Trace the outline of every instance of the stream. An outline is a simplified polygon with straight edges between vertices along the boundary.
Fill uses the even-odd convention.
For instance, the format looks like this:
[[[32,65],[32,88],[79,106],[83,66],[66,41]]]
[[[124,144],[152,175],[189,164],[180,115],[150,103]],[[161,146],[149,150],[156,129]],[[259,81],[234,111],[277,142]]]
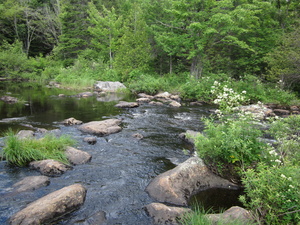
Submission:
[[[88,164],[74,166],[72,170],[68,171],[59,177],[51,177],[49,186],[43,187],[35,191],[16,194],[10,192],[12,185],[27,176],[40,175],[37,171],[26,168],[20,168],[8,165],[5,161],[0,161],[0,224],[6,224],[10,216],[22,209],[29,203],[47,194],[64,187],[76,183],[82,183],[87,189],[87,194],[85,202],[81,208],[66,216],[54,224],[89,224],[88,218],[100,211],[105,211],[107,224],[136,225],[140,224],[145,225],[152,224],[152,220],[145,212],[143,207],[148,204],[154,202],[144,190],[152,179],[161,173],[173,168],[190,157],[183,149],[191,150],[190,146],[177,136],[188,129],[200,131],[204,128],[200,118],[209,116],[210,106],[194,106],[184,105],[178,109],[167,106],[155,106],[147,104],[143,104],[136,108],[128,109],[120,109],[113,106],[120,100],[134,101],[135,97],[130,95],[112,94],[102,97],[79,98],[74,96],[77,92],[69,90],[42,87],[36,84],[28,83],[14,83],[0,82],[0,96],[7,95],[18,98],[23,103],[8,104],[0,101],[0,149],[2,148],[5,131],[10,128],[16,131],[23,129],[28,129],[29,125],[38,128],[45,128],[49,130],[59,129],[62,134],[67,134],[77,140],[76,148],[87,152],[92,155],[92,160]],[[123,131],[103,137],[97,137],[96,145],[90,145],[83,141],[84,137],[92,136],[79,131],[76,126],[64,126],[60,122],[69,117],[73,117],[84,122],[114,118],[122,119]],[[207,208],[227,208],[238,203],[235,197],[230,193],[220,192],[213,190],[203,194],[199,201]],[[144,136],[143,140],[136,139],[132,135],[138,133]],[[210,193],[215,199],[218,195],[223,197],[219,202],[208,197]],[[58,97],[59,94],[65,94],[65,97]]]

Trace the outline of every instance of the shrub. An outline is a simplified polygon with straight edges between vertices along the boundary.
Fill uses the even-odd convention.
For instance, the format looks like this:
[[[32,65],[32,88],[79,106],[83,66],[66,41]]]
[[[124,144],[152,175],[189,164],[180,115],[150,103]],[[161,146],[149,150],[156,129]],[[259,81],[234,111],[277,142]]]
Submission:
[[[266,148],[267,144],[259,140],[259,137],[262,136],[262,131],[255,126],[252,121],[248,119],[242,120],[228,120],[224,122],[218,123],[213,122],[211,119],[204,120],[205,126],[204,133],[197,136],[195,142],[196,149],[199,156],[201,158],[210,165],[216,168],[219,174],[224,175],[225,170],[227,172],[226,168],[230,168],[231,176],[238,177],[241,171],[253,167],[256,163],[260,161],[261,156]]]
[[[250,169],[245,172],[243,180],[246,195],[240,197],[240,199],[244,205],[253,211],[256,216],[257,221],[263,224],[270,224],[274,225],[285,224],[297,224],[300,219],[300,186],[299,182],[300,174],[300,170],[298,166],[278,166],[272,167],[261,164],[255,169]]]
[[[73,140],[66,136],[62,136],[57,138],[52,135],[46,135],[44,138],[40,139],[26,138],[28,139],[19,139],[12,131],[8,131],[6,135],[7,135],[5,142],[5,146],[3,149],[3,153],[7,161],[11,164],[19,166],[25,166],[31,161],[47,159],[52,159],[68,164],[67,158],[65,155],[64,151],[67,146],[74,144],[74,140]]]

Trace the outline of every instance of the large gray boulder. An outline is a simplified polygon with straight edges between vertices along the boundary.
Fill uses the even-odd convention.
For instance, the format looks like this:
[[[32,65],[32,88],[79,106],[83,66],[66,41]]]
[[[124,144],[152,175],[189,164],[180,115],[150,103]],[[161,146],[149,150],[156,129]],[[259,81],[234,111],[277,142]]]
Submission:
[[[11,225],[28,225],[49,224],[56,220],[60,217],[69,213],[75,210],[83,204],[85,200],[86,194],[86,188],[79,184],[75,184],[70,186],[65,187],[57,191],[51,193],[31,203],[25,208],[15,214],[8,220]]]
[[[122,121],[118,119],[106,119],[108,120],[100,121],[94,121],[87,123],[84,124],[78,127],[79,130],[86,133],[93,134],[101,136],[110,135],[108,134],[116,133],[122,130],[122,128],[118,125],[120,125]]]
[[[181,206],[187,206],[189,198],[200,191],[205,190],[209,188],[220,188],[237,189],[238,187],[237,185],[216,175],[211,172],[200,158],[196,157],[192,157],[190,158],[173,169],[159,175],[150,182],[146,189],[151,197],[158,201]]]
[[[116,92],[121,89],[126,89],[126,86],[123,84],[119,82],[103,81],[97,81],[97,83],[95,85],[95,89],[99,91],[110,92]]]
[[[161,203],[152,203],[145,206],[145,209],[149,216],[153,218],[153,223],[156,225],[175,225],[180,223],[177,223],[177,220],[183,216],[184,214],[192,212],[191,209],[187,208],[179,207],[175,207],[167,206]]]
[[[89,153],[76,149],[72,147],[67,147],[65,151],[67,157],[69,162],[74,165],[84,164],[90,161],[92,157]]]
[[[17,133],[17,137],[20,139],[23,139],[30,138],[34,137],[35,133],[34,135],[34,131],[30,130],[21,130]]]
[[[49,177],[45,176],[29,176],[27,177],[26,177],[21,180],[13,185],[14,191],[19,192],[32,191],[44,186],[48,186],[50,184],[50,180]]]
[[[59,176],[68,170],[72,169],[72,167],[64,164],[55,160],[49,159],[48,160],[34,161],[29,164],[30,168],[32,168],[40,171],[41,174],[48,176]]]

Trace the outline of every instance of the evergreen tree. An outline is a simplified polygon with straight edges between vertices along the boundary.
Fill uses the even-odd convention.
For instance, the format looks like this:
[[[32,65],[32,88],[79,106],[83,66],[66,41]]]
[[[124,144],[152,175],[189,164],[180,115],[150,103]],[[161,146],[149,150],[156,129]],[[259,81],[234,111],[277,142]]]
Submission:
[[[89,44],[90,40],[90,35],[88,31],[89,26],[87,9],[88,9],[88,0],[83,0],[79,2],[74,0],[61,0],[61,12],[60,14],[62,34],[59,37],[59,44],[56,51],[59,58],[64,61],[64,65],[67,66],[71,65],[81,52],[87,48]]]

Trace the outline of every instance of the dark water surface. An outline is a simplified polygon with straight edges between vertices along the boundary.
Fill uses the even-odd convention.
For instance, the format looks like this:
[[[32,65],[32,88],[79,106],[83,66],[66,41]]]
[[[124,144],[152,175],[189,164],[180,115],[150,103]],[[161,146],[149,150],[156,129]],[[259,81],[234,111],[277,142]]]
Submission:
[[[75,166],[60,177],[52,177],[50,185],[31,192],[16,194],[10,193],[11,186],[23,178],[30,175],[40,175],[37,171],[26,168],[11,167],[4,161],[0,161],[0,224],[6,224],[9,217],[23,208],[29,203],[47,194],[64,187],[76,183],[82,183],[87,189],[87,195],[84,205],[78,210],[54,224],[89,224],[87,219],[99,211],[105,211],[107,219],[107,224],[121,224],[125,225],[152,224],[152,220],[146,214],[143,207],[153,201],[144,190],[152,178],[165,171],[174,167],[178,163],[185,161],[190,156],[183,153],[183,149],[190,148],[177,136],[189,129],[200,131],[204,128],[199,118],[209,116],[209,108],[205,106],[173,108],[166,106],[153,106],[145,104],[133,109],[120,109],[113,106],[121,99],[129,101],[135,99],[133,96],[112,95],[108,98],[99,98],[95,96],[87,98],[65,97],[61,98],[57,96],[62,93],[68,96],[75,95],[74,91],[44,88],[34,84],[24,83],[20,84],[0,82],[0,96],[7,95],[18,97],[23,103],[9,104],[0,101],[0,131],[2,136],[4,131],[10,128],[15,130],[26,129],[29,124],[35,127],[45,128],[50,130],[59,128],[63,134],[69,134],[78,141],[76,148],[86,151],[92,155],[92,160],[88,164]],[[90,136],[79,131],[76,126],[63,126],[59,122],[70,117],[74,117],[85,122],[115,118],[123,119],[123,130],[118,133],[103,137],[97,137],[96,145],[89,145],[82,141],[84,137]],[[139,141],[131,136],[137,133],[141,134],[145,137]],[[209,199],[205,204],[211,204]]]

